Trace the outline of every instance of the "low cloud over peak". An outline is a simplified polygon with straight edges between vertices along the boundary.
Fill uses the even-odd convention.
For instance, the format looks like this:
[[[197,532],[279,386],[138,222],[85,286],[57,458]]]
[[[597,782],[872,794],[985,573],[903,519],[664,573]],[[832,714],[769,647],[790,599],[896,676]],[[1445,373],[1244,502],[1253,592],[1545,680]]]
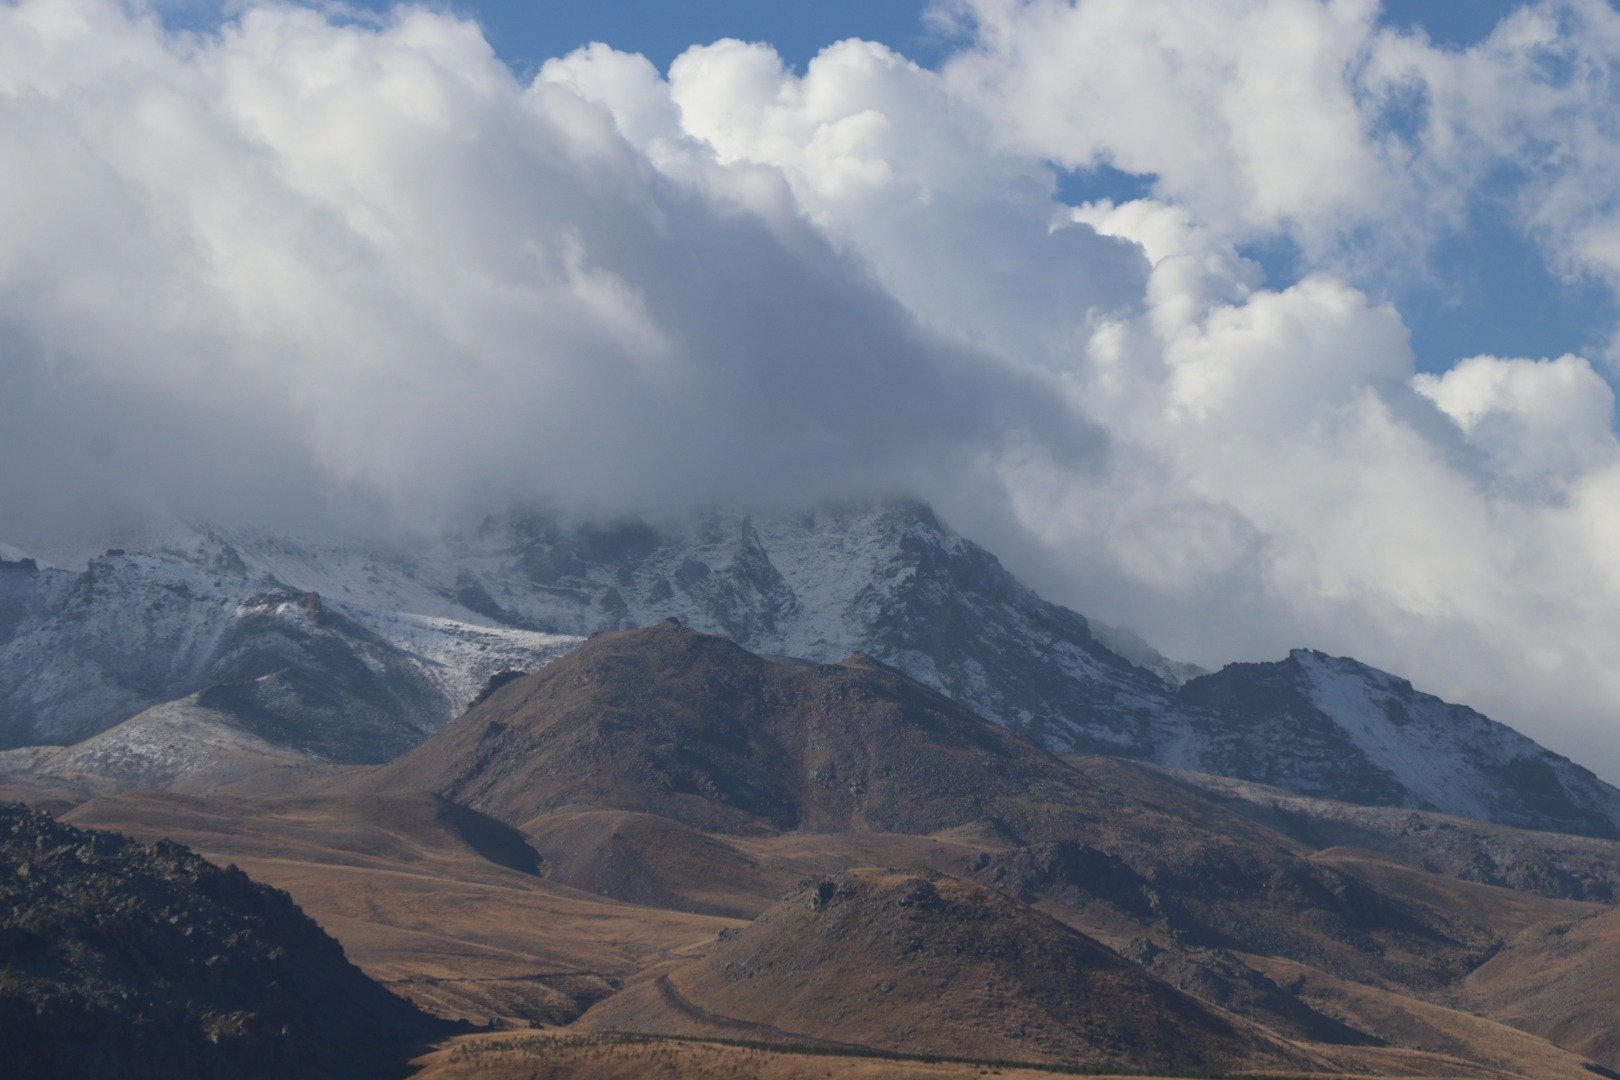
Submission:
[[[601,106],[554,79],[523,86],[493,56],[473,24],[415,9],[378,28],[339,24],[305,9],[254,8],[214,39],[181,38],[115,6],[50,0],[2,10],[8,47],[6,263],[0,266],[6,363],[4,499],[23,520],[107,498],[171,501],[203,514],[309,511],[356,498],[411,518],[461,514],[533,494],[613,506],[846,485],[920,483],[941,469],[968,470],[987,445],[1029,434],[1079,452],[1096,439],[1052,408],[1044,380],[929,330],[802,218],[779,180],[725,174],[711,158],[681,182],[661,173]]]
[[[1620,281],[1611,179],[1620,156],[1607,74],[1620,52],[1620,15],[1596,0],[1533,4],[1466,50],[1386,27],[1369,0],[1250,0],[1216,21],[1194,2],[975,0],[953,6],[969,37],[936,71],[875,42],[844,41],[792,72],[767,44],[697,43],[667,72],[601,44],[549,61],[527,82],[498,61],[474,22],[414,7],[363,25],[295,6],[262,5],[203,35],[169,30],[146,9],[97,0],[21,0],[0,9],[0,536],[20,543],[150,508],[308,528],[359,517],[430,526],[537,496],[588,509],[661,511],[699,500],[791,500],[873,488],[914,490],[1056,597],[1205,665],[1309,644],[1411,675],[1616,774],[1611,728],[1620,682],[1608,660],[1620,646],[1620,477],[1605,345],[1556,359],[1482,355],[1420,373],[1405,315],[1389,298],[1486,205],[1562,275]],[[1060,170],[1135,173],[1148,198],[1059,198]],[[1267,245],[1295,253],[1285,273],[1261,269]]]

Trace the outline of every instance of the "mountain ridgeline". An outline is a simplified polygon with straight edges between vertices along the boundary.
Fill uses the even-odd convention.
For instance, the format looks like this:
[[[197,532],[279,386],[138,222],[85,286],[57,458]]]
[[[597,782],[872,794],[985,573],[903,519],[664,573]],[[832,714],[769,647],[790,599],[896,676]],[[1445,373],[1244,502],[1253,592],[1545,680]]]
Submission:
[[[863,655],[832,666],[765,659],[720,636],[701,634],[668,619],[649,628],[598,635],[538,673],[507,683],[414,752],[365,776],[368,790],[432,790],[516,824],[574,804],[650,813],[712,832],[787,829],[928,832],[969,822],[995,810],[1015,818],[1022,803],[1059,803],[1072,793],[1073,771],[1033,743],[984,721],[949,699]]]
[[[1381,954],[1461,963],[1473,946],[1430,931],[1404,906],[1304,857],[1302,849],[1238,813],[1224,811],[1139,767],[1102,758],[1062,761],[1028,739],[998,727],[897,671],[859,655],[834,666],[765,659],[729,641],[666,622],[644,629],[598,635],[549,667],[502,687],[414,752],[391,764],[342,778],[337,789],[347,798],[429,790],[519,828],[532,828],[550,814],[583,807],[650,815],[707,833],[745,837],[782,833],[937,835],[955,830],[995,838],[1000,849],[959,870],[1020,897],[1102,903],[1153,921],[1187,942],[1226,943],[1307,958],[1360,953],[1368,940],[1382,940]],[[1388,969],[1418,979],[1401,961],[1389,961]]]
[[[395,549],[382,545],[319,543],[253,533],[206,533],[146,554],[108,554],[78,573],[12,562],[0,577],[0,672],[13,673],[0,697],[0,744],[64,743],[96,735],[144,708],[203,692],[209,720],[271,744],[333,761],[380,762],[422,742],[503,669],[534,670],[591,633],[652,625],[671,617],[761,654],[830,664],[861,652],[1053,751],[1112,755],[1261,782],[1305,795],[1455,814],[1507,825],[1604,837],[1620,836],[1620,791],[1513,731],[1364,664],[1301,650],[1276,663],[1236,664],[1204,676],[1160,656],[1127,632],[1105,628],[1036,595],[983,549],[950,531],[920,503],[890,500],[823,505],[801,513],[708,511],[669,521],[576,522],[532,509],[497,515],[473,531]],[[118,759],[126,775],[159,739],[144,727],[98,745],[95,760]],[[291,668],[300,680],[297,695],[261,688],[241,689]]]
[[[492,1031],[459,1039],[428,1056],[426,1077],[713,1075],[688,1060],[696,1043],[748,1047],[747,1076],[971,1077],[1006,1063],[1151,1074],[1525,1076],[1588,1080],[1616,1062],[1606,990],[1616,940],[1602,891],[1620,843],[1479,825],[1474,834],[1518,868],[1519,891],[1430,872],[1429,861],[1466,859],[1467,835],[1426,838],[1462,819],[1333,803],[1324,812],[1274,788],[1107,756],[1059,755],[864,653],[831,664],[766,657],[672,620],[594,635],[534,673],[500,676],[463,714],[412,751],[385,765],[330,767],[288,778],[53,798],[72,824],[178,841],[283,888],[337,936],[370,984],[281,896],[175,848],[84,833],[29,815],[0,855],[0,898],[12,898],[0,997],[32,1063],[81,1071],[80,1042],[104,1059],[109,1037],[157,1073],[234,1075],[248,1053],[274,1071],[319,1075],[349,1051],[374,1047],[398,1057],[420,1022],[382,988],[441,1018],[487,1018]],[[1313,841],[1312,828],[1348,829],[1409,859]],[[191,731],[185,718],[146,722],[146,733]],[[249,699],[273,705],[287,696],[279,684]],[[222,704],[204,693],[187,707],[207,713]]]
[[[212,722],[274,746],[337,762],[381,762],[409,749],[463,708],[486,679],[502,668],[540,663],[572,644],[571,640],[332,603],[247,565],[232,546],[206,534],[144,553],[113,549],[89,561],[83,571],[40,567],[31,560],[0,565],[0,748],[68,744],[99,735],[154,706],[174,701],[209,713]],[[136,724],[123,742],[132,747],[151,742],[149,727]]]

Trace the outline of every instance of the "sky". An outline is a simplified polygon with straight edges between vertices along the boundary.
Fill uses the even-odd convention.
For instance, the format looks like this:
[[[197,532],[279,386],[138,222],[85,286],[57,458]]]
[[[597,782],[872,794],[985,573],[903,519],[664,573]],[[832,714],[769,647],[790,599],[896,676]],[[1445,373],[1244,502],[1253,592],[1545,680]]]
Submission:
[[[823,49],[849,37],[881,42],[920,65],[938,68],[965,40],[928,0],[828,0],[822,3],[762,3],[757,0],[708,0],[672,3],[667,0],[541,0],[527,3],[495,2],[454,4],[450,8],[478,21],[500,58],[518,72],[533,75],[545,61],[597,41],[646,57],[662,71],[693,44],[730,38],[770,44],[788,66],[800,71]],[[1459,355],[1497,350],[1551,355],[1592,346],[1620,315],[1606,290],[1562,281],[1538,259],[1532,246],[1497,226],[1490,208],[1483,208],[1470,227],[1431,249],[1432,272],[1390,288],[1413,334],[1418,363],[1427,370],[1442,370]],[[1397,0],[1384,4],[1384,21],[1391,26],[1420,32],[1442,47],[1462,48],[1479,43],[1517,4],[1512,0]],[[1146,185],[1130,174],[1089,170],[1064,176],[1064,196],[1076,200],[1142,194]],[[1296,252],[1287,243],[1253,244],[1248,251],[1275,277],[1297,270]],[[367,8],[386,12],[388,4],[372,3]]]
[[[1620,780],[1620,458],[1613,394],[1620,348],[1620,13],[1606,0],[1448,4],[1343,0],[963,0],[940,3],[628,3],[361,7],[105,0],[0,0],[0,538],[24,550],[140,515],[169,513],[305,530],[452,528],[514,501],[538,498],[596,513],[669,513],[699,501],[786,502],[877,490],[916,493],[1051,597],[1206,666],[1309,646],[1366,660],[1489,713]]]
[[[566,0],[542,0],[526,3],[492,2],[451,5],[480,23],[497,54],[517,71],[532,74],[547,60],[596,41],[645,56],[662,71],[694,43],[730,38],[770,44],[788,66],[801,71],[823,49],[849,37],[877,41],[925,67],[939,67],[965,39],[937,15],[942,9],[926,0],[828,0],[822,3],[763,3],[758,0],[610,0],[594,3]],[[1538,259],[1533,247],[1497,226],[1490,208],[1482,208],[1472,226],[1431,249],[1432,271],[1423,277],[1398,283],[1391,289],[1413,334],[1418,363],[1427,370],[1442,370],[1460,355],[1498,350],[1553,355],[1601,342],[1620,313],[1606,289],[1563,282]],[[1476,44],[1518,5],[1512,0],[1396,0],[1383,6],[1386,24],[1424,33],[1433,43],[1456,49]],[[1091,171],[1065,176],[1064,195],[1075,200],[1136,195],[1145,189],[1138,177]],[[1275,277],[1296,270],[1295,253],[1286,244],[1254,244],[1249,252]]]

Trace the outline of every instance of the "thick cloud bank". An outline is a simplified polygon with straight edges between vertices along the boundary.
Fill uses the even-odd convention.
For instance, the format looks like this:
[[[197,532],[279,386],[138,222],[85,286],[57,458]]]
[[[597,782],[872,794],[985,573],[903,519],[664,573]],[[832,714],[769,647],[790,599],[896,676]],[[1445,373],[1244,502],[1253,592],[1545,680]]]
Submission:
[[[1600,0],[1542,3],[1519,11],[1476,47],[1456,51],[1384,27],[1369,0],[975,0],[941,10],[968,35],[962,50],[935,72],[872,42],[844,41],[794,73],[764,44],[696,45],[665,72],[601,45],[550,61],[526,84],[496,60],[474,24],[409,7],[372,26],[292,7],[254,7],[213,35],[172,33],[140,9],[92,0],[23,0],[0,6],[0,533],[20,542],[144,505],[263,520],[443,522],[532,495],[601,508],[666,508],[697,499],[782,499],[877,487],[915,489],[1058,597],[1205,664],[1308,645],[1356,655],[1477,705],[1619,778],[1620,468],[1606,355],[1460,358],[1446,371],[1418,373],[1401,313],[1385,299],[1482,206],[1536,245],[1555,274],[1620,284],[1619,14]],[[1148,199],[1063,205],[1056,172],[1106,165],[1147,178]],[[1299,252],[1296,277],[1269,282],[1244,251],[1280,242]]]
[[[0,399],[0,500],[19,520],[109,499],[177,501],[190,512],[270,516],[355,500],[412,518],[466,512],[541,492],[566,501],[625,503],[768,494],[834,483],[924,484],[1010,438],[1054,439],[1072,456],[1097,438],[1051,404],[1050,386],[931,332],[801,218],[784,183],[767,171],[703,169],[672,179],[625,139],[608,110],[553,80],[523,86],[495,59],[474,24],[407,10],[379,29],[334,25],[309,9],[255,9],[214,39],[182,38],[116,6],[80,0],[32,0],[0,12],[0,333],[6,393]]]

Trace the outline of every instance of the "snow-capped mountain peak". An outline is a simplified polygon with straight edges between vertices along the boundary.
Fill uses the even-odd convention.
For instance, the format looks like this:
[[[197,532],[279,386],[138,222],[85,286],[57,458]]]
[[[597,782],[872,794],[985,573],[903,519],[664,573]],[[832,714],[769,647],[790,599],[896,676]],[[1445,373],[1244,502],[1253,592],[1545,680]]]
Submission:
[[[1351,802],[1431,810],[1528,827],[1620,837],[1620,793],[1579,766],[1469,708],[1418,691],[1408,681],[1355,660],[1297,648],[1283,661],[1267,664],[1236,664],[1188,683],[1178,695],[1178,704],[1188,715],[1187,732],[1166,763]]]
[[[590,633],[678,620],[694,629],[726,635],[754,652],[829,663],[860,651],[1057,750],[1103,753],[1166,763],[1364,804],[1420,807],[1518,825],[1604,835],[1620,833],[1620,792],[1499,723],[1417,691],[1406,681],[1356,662],[1302,649],[1270,664],[1233,664],[1212,675],[1169,661],[1131,632],[1102,625],[1037,596],[988,552],[945,527],[926,506],[905,499],[833,502],[798,511],[713,509],[662,519],[573,520],[531,507],[497,515],[466,532],[386,545],[206,528],[166,536],[152,551],[110,551],[72,572],[7,561],[0,588],[0,745],[59,743],[93,735],[154,704],[288,669],[314,681],[331,700],[314,712],[323,724],[350,725],[350,737],[316,751],[339,760],[379,760],[406,748],[445,722],[498,671],[538,667]]]
[[[204,536],[186,547],[134,553],[115,548],[88,560],[84,570],[38,569],[21,562],[0,576],[0,746],[63,744],[92,736],[151,706],[186,696],[215,683],[241,682],[288,668],[317,680],[342,708],[331,707],[347,732],[333,744],[336,760],[381,760],[410,747],[465,705],[493,672],[506,668],[537,665],[571,646],[574,640],[509,628],[487,628],[327,602],[315,591],[291,586],[246,561],[219,537]]]

